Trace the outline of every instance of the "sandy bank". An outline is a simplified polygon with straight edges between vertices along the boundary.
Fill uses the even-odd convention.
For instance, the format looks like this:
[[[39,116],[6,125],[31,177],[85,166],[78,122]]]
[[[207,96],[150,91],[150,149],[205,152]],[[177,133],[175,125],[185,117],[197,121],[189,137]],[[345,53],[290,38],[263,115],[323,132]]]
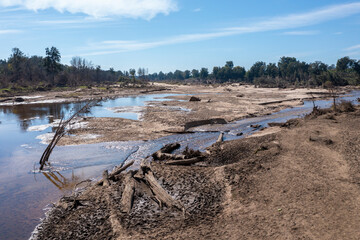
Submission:
[[[79,144],[83,144],[112,141],[143,140],[155,139],[161,137],[177,132],[183,131],[185,123],[192,121],[203,120],[215,118],[222,118],[229,122],[248,117],[266,115],[285,108],[301,105],[304,99],[308,99],[313,96],[318,97],[323,97],[326,91],[322,89],[288,89],[256,88],[253,86],[235,84],[231,85],[219,85],[213,86],[197,85],[193,86],[187,85],[172,85],[155,83],[153,88],[162,89],[168,89],[160,93],[173,93],[182,95],[169,97],[169,101],[164,102],[158,101],[150,102],[145,106],[141,108],[136,108],[136,112],[141,116],[139,120],[131,120],[120,118],[88,118],[83,121],[89,122],[87,127],[71,131],[73,137],[67,136],[60,141],[59,145]],[[127,92],[124,90],[117,92],[114,90],[112,97],[130,95],[143,94],[144,90],[136,89],[132,89]],[[188,100],[193,96],[199,97],[201,101],[192,102]],[[96,138],[85,138],[90,135],[94,135],[99,136]],[[88,96],[91,90],[85,89],[86,94],[83,96]],[[108,96],[104,93],[103,97]]]
[[[70,201],[63,199],[44,223],[36,236],[40,239],[58,238],[66,239],[232,239],[357,239],[360,235],[360,166],[359,162],[360,148],[360,109],[347,113],[329,113],[316,117],[294,121],[279,132],[261,136],[215,144],[209,149],[211,153],[200,166],[170,166],[153,162],[151,167],[158,182],[172,198],[184,205],[185,213],[174,208],[160,207],[152,197],[136,188],[132,210],[129,214],[121,212],[121,201],[124,190],[124,173],[109,186],[93,186],[77,197],[79,204],[74,207]]]

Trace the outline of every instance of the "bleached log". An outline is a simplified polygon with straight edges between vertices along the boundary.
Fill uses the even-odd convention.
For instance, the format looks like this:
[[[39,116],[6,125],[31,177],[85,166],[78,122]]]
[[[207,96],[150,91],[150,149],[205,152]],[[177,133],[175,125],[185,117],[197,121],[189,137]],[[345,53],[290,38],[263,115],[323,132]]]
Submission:
[[[133,160],[131,161],[120,168],[116,170],[112,173],[109,175],[108,179],[113,180],[116,178],[114,177],[127,169],[127,168],[134,164],[135,161]],[[99,185],[103,185],[104,181],[103,183],[103,179],[101,180],[96,184]]]
[[[223,137],[224,133],[221,132],[216,142],[219,143],[223,142]]]
[[[103,179],[103,186],[109,186],[110,184],[109,179],[108,170],[105,170],[102,175],[103,177],[102,181]]]
[[[132,173],[130,172],[126,175],[124,183],[125,185],[124,191],[123,191],[120,204],[121,204],[121,212],[128,213],[130,212],[132,208],[134,195],[135,189],[135,181],[132,176]]]
[[[180,160],[176,160],[166,161],[165,164],[170,165],[190,165],[204,160],[204,158],[202,157],[197,157],[195,158],[186,159]]]
[[[152,158],[153,156],[154,160],[161,160],[169,156],[163,155],[165,154],[169,154],[173,152],[175,150],[181,147],[179,143],[171,143],[173,144],[168,144],[163,147],[159,150],[153,154],[152,153]]]
[[[154,176],[151,170],[149,168],[145,174],[145,178],[150,188],[160,203],[160,205],[164,205],[168,207],[174,207],[178,209],[183,210],[184,208],[181,203],[173,199],[161,186],[157,181]]]

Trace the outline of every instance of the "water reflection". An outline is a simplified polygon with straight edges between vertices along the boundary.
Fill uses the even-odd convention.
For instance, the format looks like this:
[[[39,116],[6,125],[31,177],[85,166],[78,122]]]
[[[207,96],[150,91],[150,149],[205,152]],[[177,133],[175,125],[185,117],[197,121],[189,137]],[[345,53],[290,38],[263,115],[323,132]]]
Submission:
[[[74,172],[72,171],[71,179],[69,179],[63,176],[60,172],[56,171],[54,172],[42,172],[43,175],[55,186],[60,190],[73,190],[77,183],[79,183],[80,179],[79,177],[75,176]]]

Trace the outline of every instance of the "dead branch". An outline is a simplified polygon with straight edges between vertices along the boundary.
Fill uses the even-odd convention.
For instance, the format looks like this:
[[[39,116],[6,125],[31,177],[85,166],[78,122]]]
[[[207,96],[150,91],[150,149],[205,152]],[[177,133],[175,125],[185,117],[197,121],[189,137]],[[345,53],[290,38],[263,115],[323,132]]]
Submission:
[[[147,169],[147,171],[145,173],[145,178],[150,188],[160,203],[168,207],[174,207],[180,210],[183,210],[184,208],[181,203],[173,199],[161,186],[157,181],[155,178],[151,169]]]
[[[126,170],[127,168],[134,164],[135,161],[133,160],[123,166],[119,168],[109,175],[108,179],[111,180],[115,180],[115,176]],[[103,179],[101,180],[96,184],[99,185],[103,185],[104,182]]]
[[[197,157],[193,158],[180,160],[174,160],[166,161],[165,164],[168,165],[190,165],[204,160],[204,158],[202,157]]]
[[[130,212],[132,208],[134,195],[135,189],[135,181],[132,176],[134,174],[131,171],[126,175],[124,185],[125,183],[125,188],[122,194],[121,203],[121,211],[127,213],[129,213]]]
[[[103,186],[109,186],[110,184],[109,179],[108,170],[105,170],[102,175],[103,175]]]
[[[166,158],[172,158],[168,155],[172,155],[173,154],[169,154],[180,147],[180,144],[178,143],[171,143],[173,144],[168,144],[163,147],[159,150],[153,154],[152,155],[153,159],[156,160],[162,160]]]
[[[223,142],[223,137],[224,133],[221,132],[216,142],[219,143]]]
[[[39,162],[40,166],[39,170],[43,170],[44,165],[47,163],[52,152],[56,145],[60,140],[66,133],[66,128],[73,119],[73,118],[86,110],[90,107],[90,102],[89,102],[79,110],[72,115],[69,119],[65,120],[61,119],[53,137],[51,141],[43,153],[41,157]]]

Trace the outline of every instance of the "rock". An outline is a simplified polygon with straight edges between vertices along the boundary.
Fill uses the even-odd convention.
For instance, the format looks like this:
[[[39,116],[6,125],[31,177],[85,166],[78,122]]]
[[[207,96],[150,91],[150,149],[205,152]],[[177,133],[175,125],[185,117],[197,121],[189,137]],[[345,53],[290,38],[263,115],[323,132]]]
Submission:
[[[16,102],[23,102],[26,100],[20,97],[18,97],[13,100]]]
[[[237,97],[244,97],[244,94],[239,94],[237,95],[235,96]]]
[[[253,124],[249,126],[256,129],[257,129],[261,127],[261,125],[257,124]]]
[[[201,99],[197,97],[193,96],[192,96],[189,101],[201,101]]]
[[[244,134],[241,132],[239,133],[237,133],[236,136],[242,136]]]

